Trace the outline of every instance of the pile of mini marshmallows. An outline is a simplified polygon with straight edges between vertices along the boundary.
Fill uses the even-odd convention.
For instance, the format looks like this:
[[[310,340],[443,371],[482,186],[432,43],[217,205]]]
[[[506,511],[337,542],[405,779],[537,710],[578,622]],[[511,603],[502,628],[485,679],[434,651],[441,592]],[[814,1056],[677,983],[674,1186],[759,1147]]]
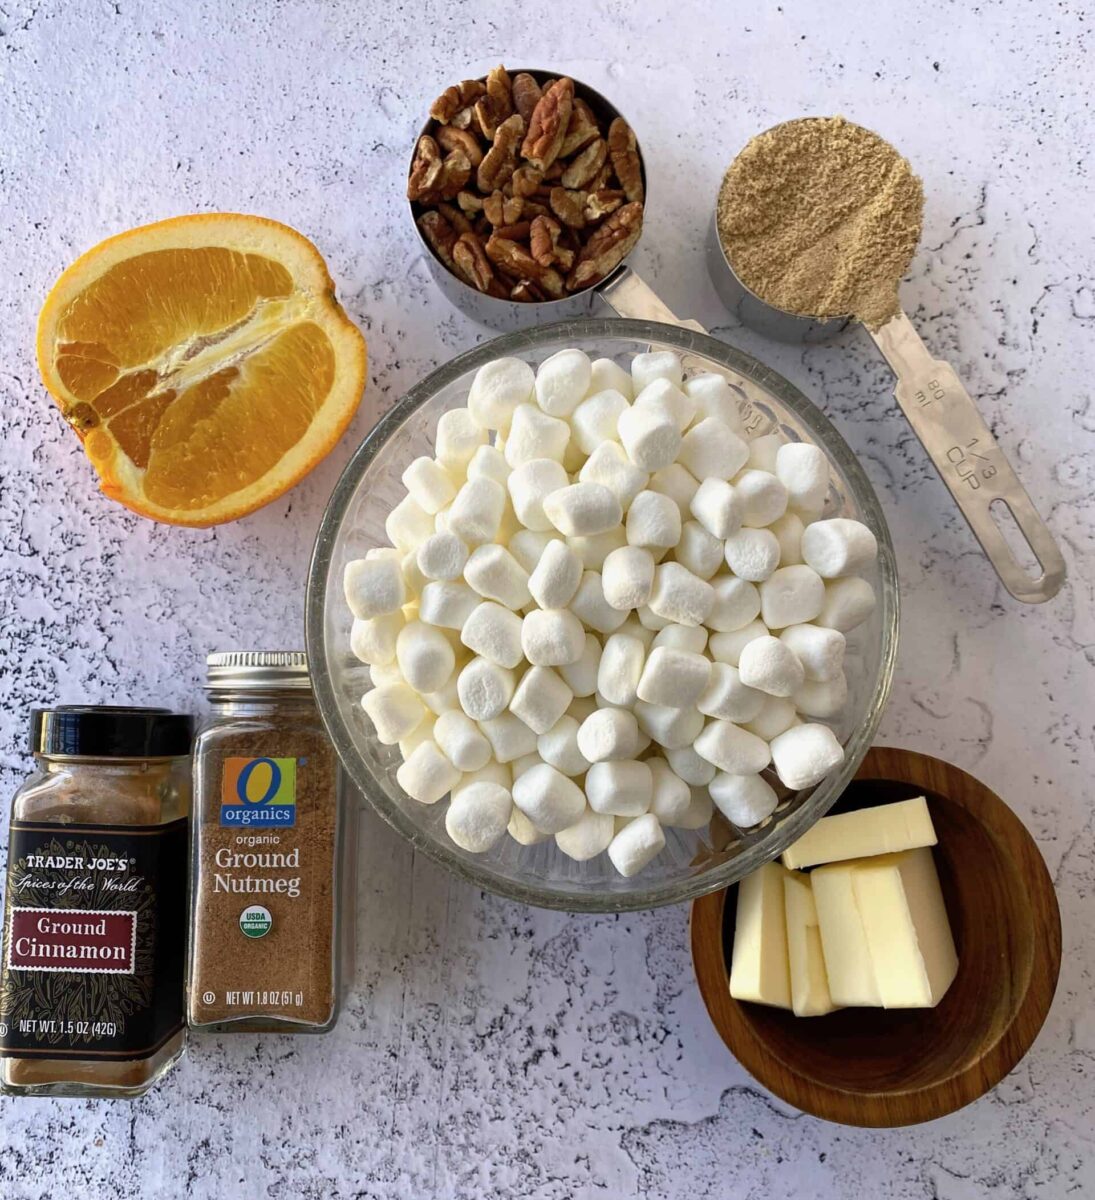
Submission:
[[[809,789],[843,760],[843,748],[827,724],[846,704],[845,633],[867,618],[876,603],[872,587],[857,574],[876,558],[876,539],[864,524],[843,518],[820,520],[829,486],[829,463],[820,448],[767,435],[747,441],[737,398],[723,376],[703,373],[684,381],[679,357],[667,351],[636,355],[630,370],[569,348],[544,361],[538,372],[514,357],[492,361],[476,374],[465,407],[447,411],[438,419],[434,456],[413,460],[402,476],[408,493],[385,521],[392,548],[374,549],[345,567],[344,589],[353,616],[351,650],[369,666],[373,686],[361,701],[381,743],[400,746],[398,783],[415,801],[432,805],[451,795],[445,828],[457,846],[484,853],[507,833],[524,846],[553,837],[562,853],[583,862],[605,851],[624,877],[640,871],[665,845],[664,826],[698,830],[710,821],[713,803],[739,829],[758,825],[775,811],[778,795],[761,772],[771,767],[787,789]]]

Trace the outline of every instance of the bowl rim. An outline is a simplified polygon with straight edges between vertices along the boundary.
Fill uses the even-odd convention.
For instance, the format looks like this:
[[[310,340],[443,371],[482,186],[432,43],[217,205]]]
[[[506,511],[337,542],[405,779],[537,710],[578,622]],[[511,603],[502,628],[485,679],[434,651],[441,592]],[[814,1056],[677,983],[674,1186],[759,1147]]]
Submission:
[[[1033,957],[1027,988],[1010,1019],[983,1053],[934,1083],[876,1093],[856,1093],[795,1072],[793,1065],[770,1054],[738,1011],[741,1003],[730,998],[728,969],[723,949],[724,912],[728,889],[696,899],[691,910],[690,944],[696,981],[711,1022],[734,1058],[764,1087],[798,1110],[831,1122],[859,1127],[894,1128],[923,1123],[958,1111],[989,1092],[1021,1061],[1033,1044],[1048,1015],[1057,986],[1062,954],[1062,934],[1059,905],[1049,870],[1032,834],[1011,807],[983,782],[957,766],[925,753],[880,745],[867,753],[853,778],[906,783],[943,796],[966,809],[1018,862],[1035,928],[1044,935],[1033,938]],[[958,785],[966,794],[961,800],[947,786]]]
[[[416,848],[473,886],[525,903],[560,911],[607,912],[638,911],[687,901],[721,890],[775,857],[829,809],[850,781],[872,742],[892,686],[897,650],[900,605],[894,549],[884,513],[862,466],[833,423],[798,388],[752,356],[708,334],[653,321],[618,318],[579,318],[503,334],[456,355],[411,387],[371,429],[340,475],[322,515],[309,566],[305,605],[305,640],[317,706],[330,738],[352,782],[379,815]],[[341,711],[327,667],[325,636],[325,598],[336,538],[345,510],[366,469],[396,430],[440,389],[497,357],[534,354],[538,347],[559,340],[588,343],[597,339],[665,343],[684,355],[693,353],[722,364],[775,395],[795,416],[837,464],[878,541],[879,596],[881,645],[878,678],[864,718],[846,742],[844,763],[819,784],[795,812],[781,821],[778,837],[766,844],[765,827],[745,835],[743,852],[705,873],[632,891],[581,895],[499,877],[484,866],[468,863],[447,846],[425,835],[386,795],[355,748],[352,733]]]

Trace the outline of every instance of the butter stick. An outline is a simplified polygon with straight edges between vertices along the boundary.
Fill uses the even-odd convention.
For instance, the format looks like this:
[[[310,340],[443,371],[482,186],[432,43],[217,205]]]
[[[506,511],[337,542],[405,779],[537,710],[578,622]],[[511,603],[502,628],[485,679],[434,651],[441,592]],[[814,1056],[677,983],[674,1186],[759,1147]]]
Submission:
[[[937,838],[924,796],[908,800],[823,818],[782,854],[783,865],[790,869],[800,869],[817,865],[897,852],[935,845]]]
[[[730,995],[736,998],[788,1009],[792,1008],[783,879],[787,872],[777,863],[768,863],[743,879],[739,885],[735,929],[729,985]]]
[[[809,876],[798,872],[786,872],[783,880],[784,888],[792,1009],[796,1016],[819,1016],[833,1011],[836,1007],[831,998],[821,940],[817,912]]]

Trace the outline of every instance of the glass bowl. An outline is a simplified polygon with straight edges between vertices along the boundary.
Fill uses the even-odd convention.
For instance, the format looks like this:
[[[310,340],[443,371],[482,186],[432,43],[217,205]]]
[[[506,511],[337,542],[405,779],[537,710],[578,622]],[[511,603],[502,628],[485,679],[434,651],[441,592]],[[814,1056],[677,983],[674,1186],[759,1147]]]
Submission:
[[[891,684],[897,647],[898,595],[893,549],[882,510],[864,472],[836,428],[799,390],[755,359],[706,335],[655,322],[617,319],[579,319],[505,335],[455,357],[410,390],[374,427],[343,472],[324,513],[311,561],[306,602],[306,640],[317,702],[326,727],[349,775],[377,812],[417,848],[475,886],[530,904],[572,911],[623,911],[680,902],[723,888],[775,857],[829,809],[855,773],[874,736]],[[832,481],[824,515],[854,517],[868,524],[878,537],[879,557],[869,576],[879,599],[872,617],[849,636],[846,664],[850,700],[834,729],[847,750],[843,764],[812,789],[790,794],[785,788],[777,811],[760,827],[741,832],[716,815],[710,826],[697,831],[666,829],[666,848],[632,879],[618,875],[605,854],[580,864],[561,854],[552,838],[527,848],[506,837],[488,853],[474,856],[450,842],[444,824],[447,801],[426,807],[408,798],[397,784],[398,747],[381,745],[359,703],[370,683],[367,667],[353,656],[348,645],[352,619],[341,589],[345,563],[386,542],[384,519],[405,492],[400,476],[411,459],[432,452],[436,421],[444,410],[464,405],[473,375],[484,363],[501,356],[520,356],[535,365],[560,349],[571,346],[627,364],[636,353],[665,348],[680,353],[687,374],[714,370],[726,376],[739,394],[750,435],[778,430],[786,438],[819,444],[830,460]]]

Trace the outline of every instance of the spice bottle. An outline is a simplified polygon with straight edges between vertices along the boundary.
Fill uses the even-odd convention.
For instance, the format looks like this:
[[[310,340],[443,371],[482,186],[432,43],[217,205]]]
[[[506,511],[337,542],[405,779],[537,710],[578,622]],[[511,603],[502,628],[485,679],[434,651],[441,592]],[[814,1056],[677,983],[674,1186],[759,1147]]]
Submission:
[[[213,712],[196,740],[194,763],[195,810],[192,833],[191,928],[186,1017],[192,1028],[323,1033],[334,1026],[352,949],[357,800],[345,786],[336,755],[318,716],[304,652],[228,652],[208,656],[206,686]]]
[[[31,713],[31,747],[37,767],[12,800],[0,991],[0,1084],[8,1093],[71,1096],[133,1096],[142,1094],[176,1062],[184,1050],[183,994],[186,924],[187,819],[189,813],[191,718],[165,709],[65,706]]]

